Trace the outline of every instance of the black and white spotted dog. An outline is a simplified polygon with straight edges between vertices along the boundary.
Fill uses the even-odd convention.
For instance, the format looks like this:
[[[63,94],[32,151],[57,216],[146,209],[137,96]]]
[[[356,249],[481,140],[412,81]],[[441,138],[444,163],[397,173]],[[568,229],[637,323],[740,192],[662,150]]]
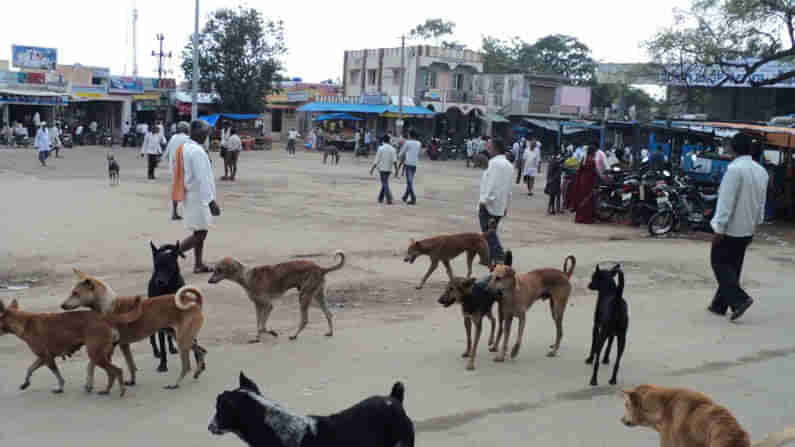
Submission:
[[[414,426],[403,407],[405,390],[402,383],[396,382],[389,396],[376,396],[370,397],[343,411],[327,416],[306,416],[294,414],[279,404],[264,397],[256,385],[241,372],[239,387],[231,391],[225,391],[216,398],[216,413],[210,422],[208,429],[212,434],[219,435],[233,433],[250,446],[291,447],[351,447],[356,446],[379,447],[414,447]]]
[[[108,164],[108,170],[110,182],[111,186],[120,184],[120,167],[113,154],[109,153],[107,156]]]

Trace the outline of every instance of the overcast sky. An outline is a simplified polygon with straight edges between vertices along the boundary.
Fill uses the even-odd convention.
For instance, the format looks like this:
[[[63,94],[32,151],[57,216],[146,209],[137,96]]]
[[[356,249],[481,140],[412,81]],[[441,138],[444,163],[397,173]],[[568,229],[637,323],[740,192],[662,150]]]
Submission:
[[[268,17],[285,21],[288,53],[284,60],[287,76],[301,77],[308,82],[341,77],[344,50],[400,46],[399,36],[429,18],[442,18],[457,23],[455,38],[473,49],[479,49],[482,35],[502,37],[518,36],[528,41],[553,33],[573,35],[588,45],[597,60],[613,62],[645,61],[645,54],[638,44],[660,28],[671,24],[673,7],[687,7],[689,0],[640,1],[636,0],[578,0],[539,2],[519,2],[503,0],[476,2],[437,0],[382,2],[352,0],[340,1],[283,1],[200,0],[200,28],[210,11],[220,7],[234,7],[241,4],[257,7]],[[150,55],[157,46],[156,33],[165,34],[165,50],[175,53],[170,67],[180,79],[180,54],[193,29],[195,0],[39,0],[35,1],[13,1],[13,15],[4,15],[0,29],[0,59],[10,59],[12,44],[58,48],[59,63],[110,67],[113,74],[132,74],[131,10],[135,2],[139,13],[138,30],[138,56],[139,76],[156,77],[156,58]],[[478,9],[469,8],[467,4],[478,4]]]

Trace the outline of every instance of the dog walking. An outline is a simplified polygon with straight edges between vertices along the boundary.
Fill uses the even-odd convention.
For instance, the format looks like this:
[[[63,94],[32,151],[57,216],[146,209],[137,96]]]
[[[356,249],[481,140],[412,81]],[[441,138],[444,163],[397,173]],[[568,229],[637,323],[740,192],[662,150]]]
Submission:
[[[397,171],[397,157],[395,149],[390,143],[390,137],[388,134],[383,136],[382,140],[382,144],[378,149],[374,162],[370,170],[370,176],[377,167],[380,175],[381,187],[378,197],[378,203],[383,203],[384,199],[390,206],[393,202],[393,198],[389,186],[389,179],[393,168]]]
[[[203,250],[208,231],[214,216],[219,216],[221,211],[216,202],[216,188],[209,157],[199,142],[204,141],[207,137],[210,131],[209,125],[200,120],[194,120],[190,126],[190,139],[175,150],[175,165],[172,189],[172,199],[183,202],[184,227],[193,233],[180,244],[180,253],[194,250],[194,273],[209,273],[213,270],[203,263]]]
[[[755,301],[740,287],[740,282],[746,249],[751,242],[757,225],[763,224],[768,181],[768,175],[765,169],[751,158],[753,146],[760,144],[748,135],[739,132],[732,138],[730,146],[737,157],[728,167],[721,182],[718,197],[717,209],[711,223],[714,233],[711,249],[711,265],[719,286],[708,309],[712,313],[722,316],[726,314],[728,307],[732,309],[731,321],[738,320]]]
[[[505,150],[503,140],[496,139],[488,145],[488,153],[490,158],[488,166],[481,179],[478,210],[480,227],[482,232],[487,234],[487,239],[489,246],[489,262],[492,267],[503,260],[504,256],[503,248],[498,238],[497,229],[499,223],[507,214],[511,197],[511,191],[513,176],[513,167],[504,154]]]

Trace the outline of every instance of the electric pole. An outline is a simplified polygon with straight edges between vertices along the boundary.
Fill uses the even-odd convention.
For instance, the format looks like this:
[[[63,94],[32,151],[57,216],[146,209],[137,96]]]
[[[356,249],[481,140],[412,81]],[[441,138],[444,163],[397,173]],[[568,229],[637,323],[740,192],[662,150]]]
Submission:
[[[193,49],[192,90],[192,98],[191,121],[198,119],[198,93],[199,71],[198,43],[199,21],[199,0],[196,0],[195,7],[195,18],[194,31],[192,43]]]
[[[398,103],[399,108],[398,113],[399,116],[396,124],[398,136],[402,136],[403,132],[403,101],[404,89],[405,67],[404,69],[405,61],[405,34],[401,38],[401,53],[400,78],[399,98]]]
[[[133,68],[133,78],[137,79],[138,75],[137,54],[137,25],[138,13],[137,8],[134,7],[132,13],[133,22],[132,23],[133,56],[132,60]]]
[[[156,35],[156,38],[159,42],[159,52],[152,51],[152,56],[157,57],[158,59],[158,89],[162,89],[162,80],[163,74],[165,70],[163,66],[163,62],[164,58],[172,58],[172,52],[164,53],[163,48],[164,35],[161,33]],[[160,109],[159,104],[157,109]],[[165,119],[162,116],[161,119]]]

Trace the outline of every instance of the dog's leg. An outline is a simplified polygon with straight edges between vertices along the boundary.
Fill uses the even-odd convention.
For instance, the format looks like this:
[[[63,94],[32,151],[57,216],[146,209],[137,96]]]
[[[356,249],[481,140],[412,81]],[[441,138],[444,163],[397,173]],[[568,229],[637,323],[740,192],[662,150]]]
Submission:
[[[599,360],[600,354],[606,340],[605,331],[601,331],[598,339],[595,354],[594,352],[593,371],[590,383],[591,386],[598,386],[597,376],[598,378]]]
[[[566,301],[564,300],[556,300],[554,296],[550,298],[550,304],[553,310],[552,315],[556,328],[556,336],[555,343],[550,347],[551,349],[547,356],[552,357],[556,355],[559,349],[563,334],[563,316],[565,311]],[[595,362],[598,362],[598,354],[595,358]]]
[[[154,357],[159,359],[160,357],[160,351],[158,350],[157,343],[157,334],[152,334],[150,337],[150,343],[152,347]]]
[[[256,337],[248,341],[252,344],[261,342],[260,337],[264,327],[262,319],[263,313],[263,304],[258,301],[254,301],[255,308],[256,324],[257,326]]]
[[[499,348],[499,344],[502,336],[503,336],[503,324],[504,322],[503,317],[502,306],[501,301],[498,301],[498,308],[497,323],[498,325],[497,334],[494,340],[494,342],[489,349],[490,352],[497,352]]]
[[[324,335],[328,337],[333,336],[333,330],[332,315],[328,308],[328,305],[325,296],[324,289],[325,285],[321,284],[315,297],[315,300],[317,304],[326,317],[328,326],[328,332]]]
[[[443,260],[442,262],[445,268],[448,275],[450,281],[454,281],[454,278],[451,266],[449,260]]]
[[[186,350],[183,346],[180,349],[180,356],[182,364],[182,370],[178,379],[176,383],[173,385],[166,386],[165,389],[169,389],[171,390],[179,388],[181,382],[184,378],[191,370],[190,361],[190,347],[188,346]]]
[[[300,312],[300,320],[299,325],[296,331],[293,335],[288,338],[291,340],[296,340],[301,331],[305,328],[308,322],[308,311],[312,298],[312,294],[304,288],[302,293],[299,298]]]
[[[278,333],[273,330],[269,330],[267,327],[267,323],[270,315],[274,307],[272,301],[268,300],[266,303],[262,304],[261,311],[261,323],[262,325],[260,333],[266,333],[274,337],[278,337]]]
[[[494,343],[495,329],[495,319],[491,310],[489,310],[489,311],[486,315],[490,322],[491,327],[488,345],[489,345],[490,348]]]
[[[166,334],[168,343],[169,351],[170,354],[175,355],[179,352],[178,351],[174,343],[174,335],[170,330],[166,330],[164,331]]]
[[[467,344],[465,352],[462,354],[462,358],[466,358],[470,356],[471,350],[471,328],[472,324],[471,319],[467,315],[463,315]],[[463,309],[461,313],[463,314]]]
[[[512,317],[505,317],[503,324],[504,331],[502,343],[503,343],[502,349],[501,351],[494,360],[496,362],[504,362],[507,354],[508,344],[510,336],[510,332],[512,323]]]
[[[595,322],[593,327],[592,334],[592,344],[589,355],[585,361],[586,364],[590,364],[593,362],[595,354],[597,342],[600,334],[599,327]]]
[[[614,366],[613,373],[609,383],[612,385],[616,385],[617,381],[617,376],[620,362],[624,352],[626,340],[626,333],[618,334],[617,349],[616,360]]]
[[[123,384],[129,386],[136,386],[136,374],[137,368],[135,364],[133,356],[129,344],[121,344],[120,349],[124,357],[129,371],[130,377],[129,381],[125,382],[121,379]],[[164,356],[165,354],[161,348],[161,352]]]
[[[160,355],[159,359],[160,361],[158,366],[156,370],[158,372],[168,372],[167,364],[167,360],[168,354],[166,350],[166,330],[160,329],[157,333]]]
[[[604,355],[603,360],[603,364],[608,365],[610,362],[610,353],[613,342],[615,335],[610,335],[607,339],[607,344]]]
[[[511,352],[511,358],[514,359],[518,355],[520,348],[523,336],[526,320],[526,314],[523,314],[518,317],[519,322],[517,334],[517,338],[513,348]]]
[[[95,366],[93,360],[89,359],[87,367],[87,373],[85,387],[84,386],[85,391],[89,393],[93,391],[94,375]]]
[[[55,394],[59,394],[63,393],[65,381],[59,371],[54,358],[46,362],[47,366],[52,372],[56,377],[58,384],[57,388],[56,388],[51,391]]]
[[[474,260],[475,254],[475,253],[471,251],[467,251],[467,278],[470,278],[472,274],[472,266]]]
[[[22,385],[19,386],[20,390],[24,390],[28,388],[30,384],[30,379],[35,371],[44,365],[45,361],[42,358],[38,357],[33,363],[27,370],[26,374],[25,379]]]
[[[191,349],[193,350],[195,359],[197,364],[197,370],[194,375],[194,379],[197,379],[206,368],[205,358],[207,351],[202,347],[198,343],[194,338]]]
[[[475,336],[471,351],[469,358],[468,364],[466,370],[474,370],[475,368],[474,364],[476,355],[477,348],[482,331],[482,320],[483,316],[479,315],[473,322],[475,327]]]
[[[432,258],[431,263],[428,270],[422,279],[420,284],[416,287],[418,290],[422,288],[430,276],[435,270],[438,266],[439,261],[437,260],[439,259]]]

